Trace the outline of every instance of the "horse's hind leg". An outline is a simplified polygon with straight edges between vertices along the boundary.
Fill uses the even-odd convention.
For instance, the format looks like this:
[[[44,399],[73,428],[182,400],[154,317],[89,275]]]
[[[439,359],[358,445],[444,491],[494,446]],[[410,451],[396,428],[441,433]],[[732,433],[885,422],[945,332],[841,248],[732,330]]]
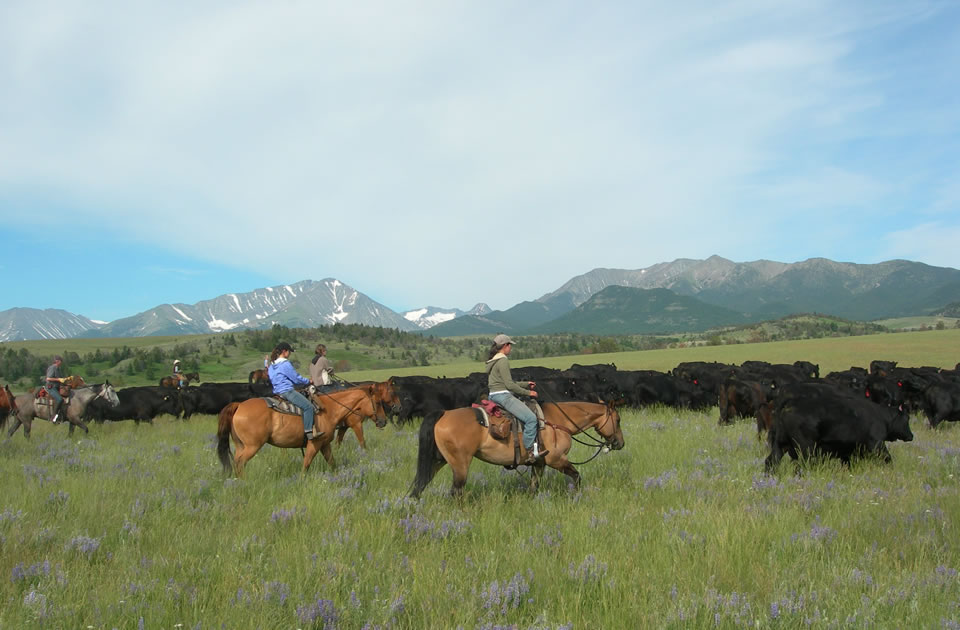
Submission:
[[[345,434],[348,429],[346,425],[336,427],[336,443],[338,447],[342,444]]]
[[[453,479],[451,489],[451,496],[459,498],[463,496],[463,489],[466,483],[470,460],[462,461],[455,459],[449,463],[453,473]]]
[[[262,445],[249,445],[245,444],[242,446],[237,448],[234,467],[236,471],[237,477],[243,477],[245,464],[248,461],[252,459],[259,450]]]
[[[18,416],[14,415],[13,417],[14,419],[9,430],[8,429],[7,436],[8,438],[12,437],[14,433],[18,430],[21,425],[25,426],[24,427],[25,436],[29,438],[29,432],[26,427],[26,426]]]

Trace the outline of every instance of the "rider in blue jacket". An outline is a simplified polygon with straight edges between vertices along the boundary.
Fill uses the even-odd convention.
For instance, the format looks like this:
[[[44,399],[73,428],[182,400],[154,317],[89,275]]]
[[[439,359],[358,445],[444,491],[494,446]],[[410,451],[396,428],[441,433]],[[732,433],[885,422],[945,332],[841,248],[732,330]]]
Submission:
[[[325,432],[314,430],[314,406],[305,396],[294,389],[298,385],[310,385],[310,380],[298,374],[296,370],[289,361],[289,356],[293,349],[287,342],[280,342],[271,354],[268,372],[269,378],[273,388],[273,393],[281,396],[299,408],[302,412],[304,429],[307,439],[314,439],[322,436]]]

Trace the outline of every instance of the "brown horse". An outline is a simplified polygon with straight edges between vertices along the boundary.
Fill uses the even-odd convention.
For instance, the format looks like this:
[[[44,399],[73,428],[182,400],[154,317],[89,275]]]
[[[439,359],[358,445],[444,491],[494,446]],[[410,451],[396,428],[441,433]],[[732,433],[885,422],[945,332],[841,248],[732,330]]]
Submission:
[[[168,387],[175,388],[179,387],[180,379],[175,376],[162,377],[159,383],[159,387]],[[199,372],[193,372],[191,373],[186,373],[182,374],[183,380],[185,385],[188,385],[192,382],[200,382]]]
[[[259,383],[270,384],[268,370],[264,368],[262,369],[257,369],[250,372],[248,378],[248,384]]]
[[[12,413],[16,413],[17,407],[15,398],[7,384],[0,390],[0,431],[4,428],[6,424],[8,416]]]
[[[245,465],[266,443],[281,448],[304,448],[303,472],[308,469],[317,452],[321,453],[331,468],[335,466],[330,445],[334,437],[335,426],[353,416],[359,418],[374,417],[378,428],[385,426],[387,421],[383,408],[383,403],[394,404],[396,398],[391,381],[382,384],[351,388],[323,395],[314,394],[310,397],[323,407],[324,411],[315,415],[315,426],[325,433],[320,437],[309,440],[305,439],[301,416],[281,413],[269,407],[263,398],[254,398],[238,403],[230,403],[220,412],[218,430],[218,456],[225,474],[234,473],[242,477]],[[231,465],[229,443],[231,435],[237,449],[235,457]]]
[[[460,408],[426,416],[420,429],[417,471],[411,487],[410,497],[418,498],[440,468],[449,463],[453,473],[452,496],[461,496],[470,464],[474,457],[499,466],[513,466],[515,456],[513,434],[507,440],[496,440],[489,433],[488,429],[478,423],[474,408]],[[546,427],[540,432],[543,445],[549,451],[544,462],[531,468],[531,490],[536,491],[545,465],[563,472],[579,487],[580,475],[566,456],[572,445],[572,436],[593,427],[604,439],[597,444],[618,450],[624,446],[619,413],[611,403],[574,402],[542,403]]]
[[[390,380],[380,383],[371,384],[378,390],[376,397],[380,400],[385,412],[396,414],[400,412],[401,403],[393,388],[393,382]],[[345,433],[351,428],[356,436],[361,447],[366,450],[362,426],[364,418],[356,414],[352,414],[336,425],[336,444],[341,446]],[[321,401],[324,401],[328,393],[320,393]]]

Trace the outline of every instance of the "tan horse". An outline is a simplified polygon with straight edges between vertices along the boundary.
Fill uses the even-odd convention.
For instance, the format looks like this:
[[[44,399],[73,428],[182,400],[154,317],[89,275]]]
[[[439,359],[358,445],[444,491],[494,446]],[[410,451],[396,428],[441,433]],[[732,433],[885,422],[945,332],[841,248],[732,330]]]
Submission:
[[[355,414],[350,414],[336,426],[336,444],[341,446],[345,434],[349,429],[353,430],[361,447],[366,450],[365,441],[362,427],[362,423],[365,418]],[[387,411],[386,407],[390,407],[389,413],[396,414],[401,411],[401,402],[394,389],[392,379],[386,382],[371,384],[378,390],[375,396],[381,400],[385,411]],[[329,395],[328,393],[320,393],[321,401],[325,401],[325,397]]]
[[[514,464],[514,435],[505,440],[496,440],[489,433],[487,428],[479,424],[473,408],[461,408],[426,416],[420,430],[417,470],[409,495],[417,499],[439,469],[449,463],[453,473],[452,496],[462,495],[469,467],[474,457],[495,465],[510,466]],[[604,440],[597,444],[620,450],[624,445],[619,413],[612,404],[583,402],[542,403],[546,426],[541,432],[541,439],[548,452],[544,463],[532,467],[531,490],[536,491],[545,465],[563,472],[579,487],[580,475],[567,456],[572,444],[572,436],[594,427]]]
[[[269,407],[263,398],[254,398],[238,403],[230,403],[219,413],[218,440],[218,456],[225,474],[243,475],[245,465],[266,443],[281,448],[304,448],[303,472],[308,469],[317,452],[321,453],[331,468],[335,465],[330,446],[337,424],[354,416],[359,419],[374,417],[379,428],[386,426],[387,418],[383,408],[384,403],[393,404],[396,397],[390,381],[382,384],[351,388],[323,395],[315,394],[310,397],[323,407],[325,411],[314,416],[315,426],[325,433],[319,438],[305,440],[302,416],[281,413]],[[231,435],[237,450],[232,463],[230,457],[230,442]]]

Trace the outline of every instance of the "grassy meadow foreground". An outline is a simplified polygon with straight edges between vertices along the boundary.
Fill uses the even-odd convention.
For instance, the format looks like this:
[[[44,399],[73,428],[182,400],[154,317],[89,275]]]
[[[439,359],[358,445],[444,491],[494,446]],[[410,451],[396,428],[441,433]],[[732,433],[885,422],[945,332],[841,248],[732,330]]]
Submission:
[[[763,628],[960,627],[960,492],[960,428],[950,423],[935,432],[914,418],[914,442],[891,444],[892,466],[865,460],[847,471],[834,462],[811,463],[799,478],[785,462],[777,478],[761,475],[766,450],[749,422],[719,428],[716,415],[657,408],[623,411],[624,448],[583,465],[584,487],[575,492],[560,473],[548,470],[538,496],[526,493],[527,476],[474,461],[463,502],[449,500],[450,469],[443,469],[418,503],[405,498],[417,454],[416,426],[367,428],[368,452],[361,452],[352,433],[335,453],[339,467],[331,472],[320,459],[301,476],[299,451],[266,448],[250,462],[245,480],[223,479],[215,452],[215,418],[204,415],[185,423],[165,416],[149,427],[123,423],[94,426],[88,436],[67,437],[66,429],[39,422],[29,443],[21,434],[0,443],[0,628],[500,628],[759,627]],[[584,460],[591,452],[578,446],[573,460]]]

